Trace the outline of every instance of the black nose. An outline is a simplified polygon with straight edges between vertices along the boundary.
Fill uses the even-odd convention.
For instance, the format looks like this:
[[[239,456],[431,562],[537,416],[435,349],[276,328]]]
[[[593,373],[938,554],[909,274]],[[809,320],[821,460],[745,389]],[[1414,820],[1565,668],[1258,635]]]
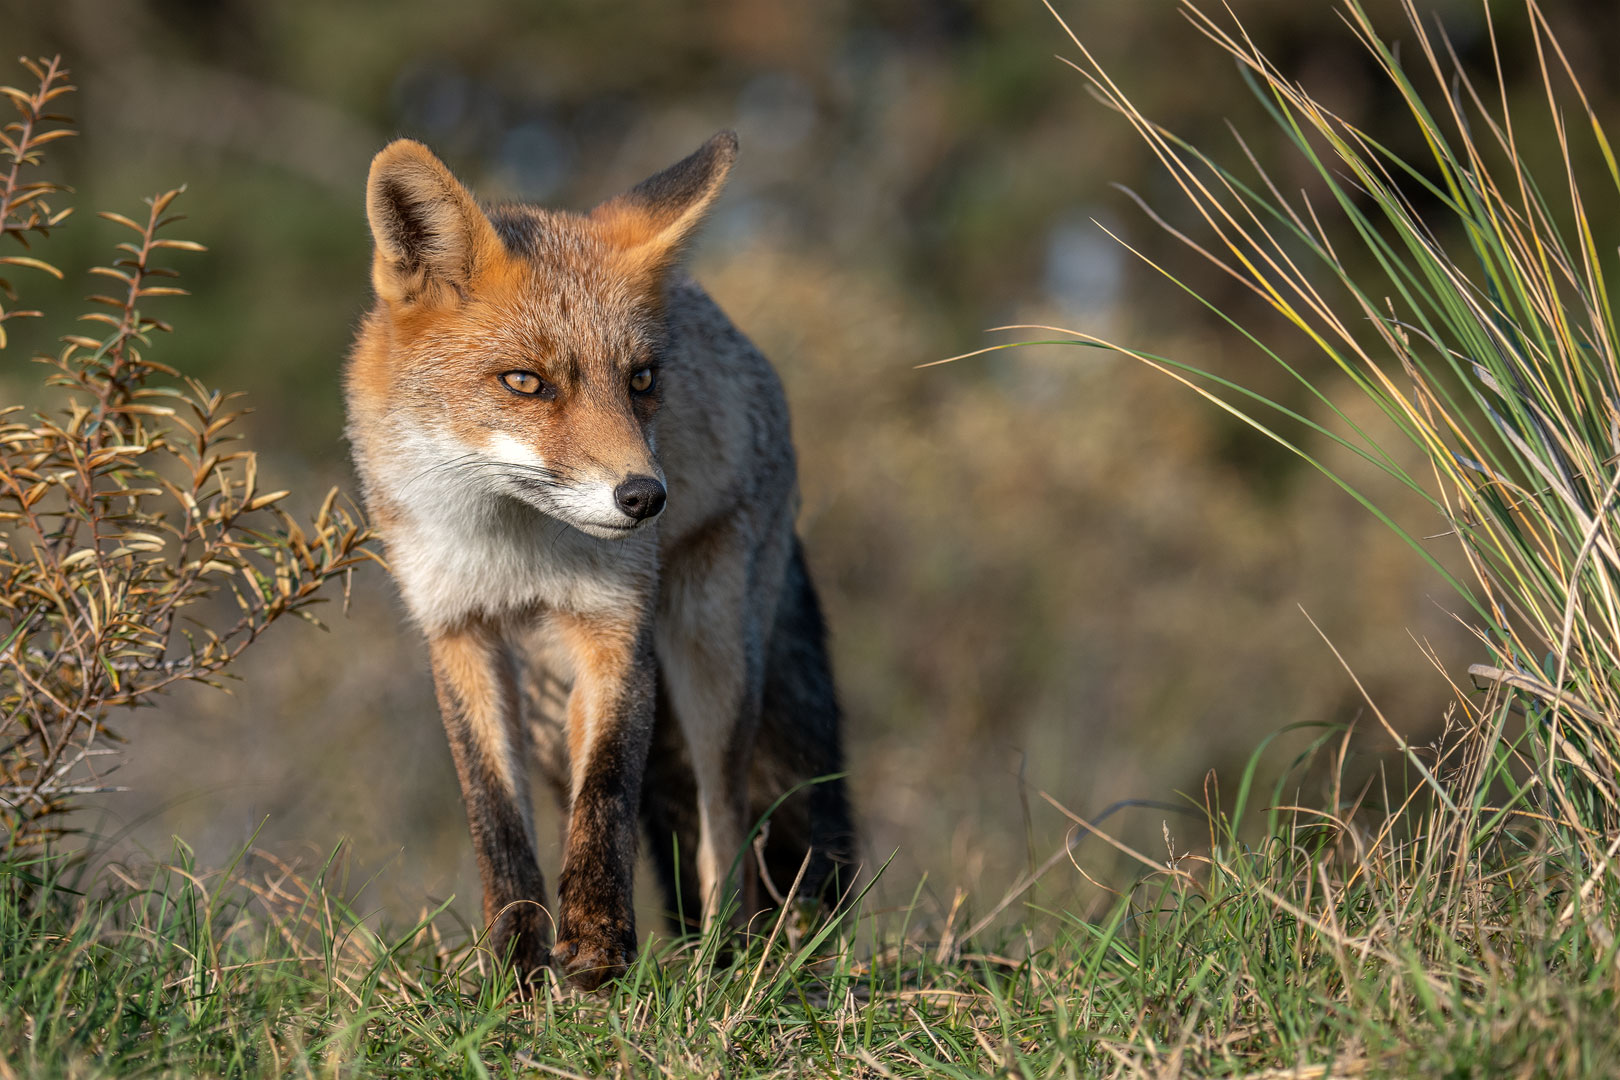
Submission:
[[[627,515],[637,520],[649,518],[659,513],[665,505],[666,493],[664,486],[655,478],[644,476],[632,476],[617,486],[614,493],[616,504]]]

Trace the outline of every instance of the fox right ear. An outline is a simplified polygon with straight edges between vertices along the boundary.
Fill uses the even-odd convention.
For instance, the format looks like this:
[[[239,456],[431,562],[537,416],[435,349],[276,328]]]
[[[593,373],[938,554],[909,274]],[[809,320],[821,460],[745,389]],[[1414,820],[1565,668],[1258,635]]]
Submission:
[[[382,149],[371,163],[367,189],[367,213],[374,242],[373,283],[379,297],[390,302],[423,301],[465,294],[479,268],[500,249],[500,241],[489,221],[465,187],[427,147],[413,140],[399,138]]]
[[[738,146],[736,133],[728,130],[717,133],[691,155],[640,183],[636,187],[596,207],[589,215],[618,249],[632,272],[656,279],[678,259],[685,244],[719,194],[736,157]]]

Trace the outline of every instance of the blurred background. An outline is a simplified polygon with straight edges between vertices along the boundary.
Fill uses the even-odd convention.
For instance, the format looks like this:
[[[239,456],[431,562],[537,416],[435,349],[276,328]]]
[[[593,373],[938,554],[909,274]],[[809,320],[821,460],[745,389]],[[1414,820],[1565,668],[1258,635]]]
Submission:
[[[881,896],[944,906],[961,887],[982,911],[1030,864],[1061,843],[1065,823],[1039,793],[1089,815],[1125,800],[1197,799],[1212,768],[1229,794],[1258,741],[1290,724],[1359,724],[1351,768],[1365,771],[1391,744],[1302,608],[1321,626],[1394,726],[1419,743],[1436,733],[1454,689],[1473,654],[1444,585],[1372,517],[1308,467],[1159,374],[1096,348],[1008,350],[923,370],[916,366],[1014,337],[986,330],[1009,323],[1057,323],[1200,364],[1310,413],[1315,407],[1264,356],[1103,232],[1105,227],[1258,325],[1330,391],[1339,381],[1235,286],[1196,264],[1111,185],[1125,185],[1183,225],[1173,188],[1126,125],[1089,97],[1063,30],[1038,0],[507,2],[414,3],[223,0],[0,0],[7,55],[63,53],[81,91],[66,102],[85,134],[56,146],[51,171],[76,187],[80,213],[51,243],[66,284],[24,280],[28,298],[63,310],[91,290],[83,271],[120,237],[90,211],[139,209],[139,197],[185,182],[183,235],[211,248],[179,263],[193,297],[163,302],[177,329],[157,355],[214,385],[246,392],[263,476],[314,501],[333,482],[352,490],[338,386],[342,357],[368,296],[363,184],[369,156],[395,134],[424,139],[482,195],[584,209],[688,152],[719,127],[740,132],[741,160],[692,260],[699,278],[780,369],[794,410],[808,548],[829,613],[848,724],[851,776],[871,858],[894,856]],[[351,869],[377,906],[405,914],[455,893],[457,911],[477,913],[476,875],[421,644],[383,573],[359,574],[348,613],[327,609],[328,632],[286,624],[257,646],[228,692],[191,689],[125,721],[131,758],[88,826],[161,856],[177,834],[215,866],[246,841],[316,860],[347,836]],[[1166,0],[1056,0],[1063,17],[1152,117],[1237,163],[1231,120],[1287,185],[1302,183],[1231,64]],[[1417,152],[1358,45],[1326,1],[1235,0],[1258,44],[1348,117]],[[1610,0],[1549,0],[1543,5],[1601,112],[1617,104],[1620,8]],[[1520,3],[1493,4],[1510,98],[1535,92]],[[0,384],[6,404],[38,396],[29,354],[54,347],[38,328],[15,322]],[[1424,0],[1471,63],[1491,58],[1478,0]],[[1109,821],[1152,852],[1193,823],[1161,808],[1128,806]],[[1419,502],[1353,470],[1416,536],[1443,531]],[[1067,866],[1053,873],[1048,898],[1081,884]],[[556,874],[555,831],[542,825],[543,864]],[[1393,36],[1403,25],[1391,2],[1373,4]],[[1277,766],[1311,731],[1278,743]]]

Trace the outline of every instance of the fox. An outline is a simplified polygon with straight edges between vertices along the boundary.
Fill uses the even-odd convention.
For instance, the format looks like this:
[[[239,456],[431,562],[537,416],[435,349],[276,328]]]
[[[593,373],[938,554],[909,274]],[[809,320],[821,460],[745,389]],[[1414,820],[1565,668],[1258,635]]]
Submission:
[[[343,371],[348,434],[364,504],[410,619],[422,633],[479,869],[487,947],[527,981],[553,965],[565,983],[588,992],[625,973],[638,948],[632,896],[641,833],[669,912],[678,925],[708,927],[727,909],[743,919],[775,902],[833,904],[854,873],[855,831],[844,771],[843,718],[833,678],[825,619],[796,524],[801,501],[788,406],[778,373],[685,269],[683,257],[736,160],[737,136],[723,130],[687,157],[584,213],[513,202],[482,204],[422,142],[396,138],[374,156],[366,183],[373,303],[360,322]],[[549,908],[537,856],[528,772],[532,764],[552,789],[565,822],[556,909]]]

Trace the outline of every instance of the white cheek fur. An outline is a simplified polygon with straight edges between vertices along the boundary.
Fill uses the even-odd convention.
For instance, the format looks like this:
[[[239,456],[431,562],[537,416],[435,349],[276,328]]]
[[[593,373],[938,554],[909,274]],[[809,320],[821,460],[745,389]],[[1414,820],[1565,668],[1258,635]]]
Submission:
[[[545,468],[546,464],[544,457],[508,433],[498,432],[491,438],[488,448],[488,454],[492,459],[515,465]]]
[[[402,515],[386,537],[391,562],[408,607],[424,629],[449,626],[476,612],[518,611],[540,604],[576,611],[621,610],[635,598],[656,558],[654,532],[619,533],[612,526],[632,522],[615,505],[612,485],[594,479],[572,486],[548,486],[538,498],[534,489],[515,490],[499,466],[546,468],[543,457],[508,434],[498,432],[481,451],[452,440],[409,433],[396,440],[378,479]]]

